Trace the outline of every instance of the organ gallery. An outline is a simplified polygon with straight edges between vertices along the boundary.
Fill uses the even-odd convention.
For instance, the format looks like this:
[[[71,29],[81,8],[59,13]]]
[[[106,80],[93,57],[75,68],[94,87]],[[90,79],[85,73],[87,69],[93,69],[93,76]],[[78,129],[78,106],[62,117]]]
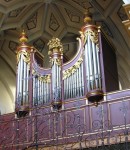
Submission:
[[[47,42],[50,67],[47,68],[43,67],[44,61],[44,56],[39,54],[38,50],[32,45],[28,44],[29,38],[25,30],[22,31],[19,38],[19,44],[16,51],[16,90],[15,107],[15,111],[16,112],[0,116],[0,150],[44,150],[71,150],[79,149],[81,150],[111,149],[115,150],[117,148],[128,149],[130,137],[129,136],[129,121],[128,117],[129,111],[129,89],[123,90],[119,90],[119,84],[117,62],[115,50],[112,44],[108,40],[103,32],[101,27],[95,24],[89,11],[85,11],[84,24],[79,32],[77,39],[78,46],[75,55],[68,61],[64,63],[64,47],[59,37],[53,37]]]

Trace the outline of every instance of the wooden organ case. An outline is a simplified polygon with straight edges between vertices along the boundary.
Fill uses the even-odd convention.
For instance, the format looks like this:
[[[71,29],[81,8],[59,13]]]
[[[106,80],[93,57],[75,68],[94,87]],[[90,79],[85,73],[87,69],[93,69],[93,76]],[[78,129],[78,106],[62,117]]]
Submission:
[[[90,102],[98,106],[98,102],[103,100],[103,97],[106,92],[113,90],[118,90],[118,79],[116,61],[116,57],[114,51],[105,38],[101,36],[100,28],[94,25],[90,22],[92,22],[90,14],[86,14],[84,21],[85,25],[81,29],[80,34],[82,35],[78,38],[79,46],[77,53],[69,62],[63,64],[63,46],[58,38],[52,38],[48,43],[49,49],[48,54],[50,58],[51,68],[45,69],[37,64],[35,54],[36,50],[34,48],[27,45],[27,37],[24,31],[19,39],[21,43],[17,50],[17,79],[16,102],[16,113],[18,117],[22,117],[27,115],[29,113],[29,109],[33,108],[33,106],[51,105],[54,110],[64,109],[65,105],[64,104],[70,100],[77,98],[85,97]],[[104,71],[107,68],[109,72]],[[112,83],[115,86],[111,88]],[[111,57],[112,55],[112,61],[110,57]],[[114,80],[108,80],[113,79]]]

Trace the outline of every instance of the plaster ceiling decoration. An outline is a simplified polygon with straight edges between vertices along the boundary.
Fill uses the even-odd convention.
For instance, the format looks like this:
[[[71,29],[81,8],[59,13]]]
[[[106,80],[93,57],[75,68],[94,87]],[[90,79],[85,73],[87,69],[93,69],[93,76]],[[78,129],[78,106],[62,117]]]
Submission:
[[[48,52],[47,42],[54,36],[60,38],[64,48],[64,63],[70,59],[75,55],[77,48],[77,42],[76,37],[79,37],[79,32],[83,24],[84,11],[88,8],[91,13],[93,17],[94,23],[100,25],[103,31],[110,43],[114,46],[117,57],[118,65],[118,70],[119,78],[122,88],[130,88],[130,58],[130,37],[122,22],[128,18],[122,6],[124,1],[120,0],[115,0],[117,1],[109,0],[36,0],[1,0],[0,5],[0,68],[1,76],[0,74],[1,89],[4,93],[5,90],[8,94],[8,100],[14,107],[15,96],[16,58],[16,48],[19,42],[18,43],[19,36],[23,29],[24,29],[27,34],[29,38],[29,44],[33,46],[38,49],[40,53],[44,55],[44,67],[49,67]],[[3,110],[2,114],[3,113],[11,112],[13,108],[9,109]],[[4,95],[0,97],[0,103],[2,103],[5,99]]]

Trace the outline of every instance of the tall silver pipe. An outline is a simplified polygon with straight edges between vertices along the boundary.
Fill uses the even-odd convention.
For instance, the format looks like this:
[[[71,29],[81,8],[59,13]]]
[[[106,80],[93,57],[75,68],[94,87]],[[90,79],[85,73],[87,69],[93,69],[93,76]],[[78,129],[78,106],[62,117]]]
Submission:
[[[99,49],[96,44],[96,48],[97,54],[96,52],[97,62],[97,69],[98,67],[97,71],[98,69],[98,73],[99,85],[99,89],[102,89],[101,80],[101,76],[100,67],[99,54]]]
[[[26,88],[27,86],[26,90],[27,88],[26,100],[28,103],[29,99],[29,90],[28,86],[29,82],[28,83],[29,79],[29,65],[27,63],[27,79]]]
[[[39,80],[39,104],[41,104],[41,80]]]
[[[49,83],[47,83],[47,102],[49,102],[49,91],[50,93],[49,88]]]
[[[68,97],[68,90],[69,92],[68,87],[68,76],[66,79],[66,87],[64,87],[65,92],[66,90],[66,95],[65,99],[69,98]],[[64,84],[64,86],[65,86],[65,85]]]
[[[23,68],[24,70],[23,65],[24,62],[23,57],[23,53],[21,56],[21,62],[20,75],[20,91],[22,98],[21,96],[22,100],[21,98],[21,104],[23,104]]]
[[[39,96],[40,98],[39,91],[39,77],[37,80],[37,85],[38,83],[37,88],[37,99],[38,97],[37,101],[39,105]]]
[[[66,95],[65,86],[67,89],[66,80],[66,79],[63,80],[64,90],[64,99],[66,99]]]
[[[58,84],[59,75],[58,70],[59,72],[58,65],[56,63],[56,79],[55,77],[56,83],[56,88],[58,91],[59,82]]]
[[[73,76],[74,76],[73,79],[74,77],[73,81],[74,79],[74,97],[75,97],[77,93],[76,92],[77,85],[76,82],[76,71]]]
[[[45,99],[45,92],[46,94],[45,87],[45,82],[43,82],[43,98],[44,104],[46,100]]]
[[[85,87],[84,80],[84,74],[83,69],[84,71],[83,66],[83,62],[81,65],[81,75],[82,73],[81,77],[82,75],[81,81],[82,85],[81,83],[82,87],[81,86],[82,89],[82,95],[84,95],[84,85]]]
[[[44,101],[46,104],[47,100],[46,93],[47,95],[46,83],[44,83],[44,92],[45,90],[44,95]]]
[[[40,100],[42,105],[43,103],[43,81],[41,79],[41,87],[40,85],[41,91],[41,99]]]
[[[71,73],[70,80],[70,96],[72,99],[73,95],[73,83],[72,79],[72,75]]]
[[[35,82],[36,84],[35,79],[34,77],[33,79],[33,105],[34,105],[36,97],[35,94],[36,92],[35,88],[36,88]]]
[[[81,63],[78,69],[78,88],[77,86],[78,90],[78,95],[81,96],[80,88],[81,80],[81,76],[80,71]]]
[[[73,74],[71,74],[71,82],[70,80],[71,84],[71,98],[73,98],[73,96],[74,84],[73,85],[74,81],[73,78]]]
[[[71,98],[70,94],[71,96],[70,92],[71,93],[70,91],[71,87],[70,80],[70,75],[68,78],[68,98]]]
[[[26,84],[27,82],[26,73],[27,69],[26,71],[27,67],[26,69],[26,63],[27,62],[23,61],[23,81],[22,79],[23,83],[23,103],[26,103]]]
[[[20,80],[20,73],[19,75],[20,71],[21,61],[21,57],[20,55],[20,59],[18,63],[17,78],[17,97],[18,99],[19,95],[20,90],[19,92],[20,88],[19,90],[20,86],[19,88]]]
[[[88,37],[88,54],[89,58],[88,56],[89,61],[89,65],[90,79],[90,83],[91,87],[89,88],[94,89],[93,80],[93,66],[92,53],[92,49],[91,40],[89,36]]]
[[[45,92],[46,90],[45,97],[45,101],[47,104],[47,84],[45,82]]]
[[[94,83],[95,81],[94,85],[96,89],[97,89],[99,85],[98,84],[98,79],[97,66],[98,65],[97,61],[96,52],[97,54],[96,50],[95,43],[92,42],[92,46],[93,56],[93,60],[94,64],[93,62],[94,74]]]
[[[43,104],[43,91],[42,84],[43,86],[43,81],[41,79],[41,104]]]
[[[57,81],[57,86],[58,98],[61,99],[61,93],[60,80],[61,80],[60,75],[60,68],[57,64],[57,72],[58,76]]]
[[[46,97],[46,102],[48,102],[48,92],[49,94],[48,90],[49,91],[48,87],[48,83],[46,83],[46,90],[47,88]]]
[[[86,74],[87,78],[86,76],[87,80],[87,88],[89,92],[90,89],[90,77],[89,64],[89,56],[88,52],[89,54],[88,49],[88,43],[86,43],[85,48],[85,55],[86,69]],[[83,68],[82,67],[82,69],[83,69]]]
[[[52,79],[52,91],[54,95],[55,82],[55,78],[54,80],[55,74],[55,64],[53,62],[52,71],[53,72]]]
[[[50,84],[48,82],[48,103],[50,100]]]
[[[71,98],[71,90],[72,86],[71,81],[71,74],[69,77],[69,98]]]
[[[21,54],[20,65],[19,78],[19,94],[20,92],[22,96],[22,67],[23,59],[22,61],[22,56]]]
[[[75,80],[76,86],[76,93],[77,97],[79,93],[78,92],[78,68],[75,73],[76,77],[76,82]]]
[[[73,81],[72,79],[73,83],[73,98],[74,98],[76,94],[75,91],[76,87],[76,83],[74,79],[75,79],[75,77],[76,73],[75,75],[76,72],[72,74]]]
[[[45,86],[46,84],[46,104],[48,100],[48,87],[46,82]]]

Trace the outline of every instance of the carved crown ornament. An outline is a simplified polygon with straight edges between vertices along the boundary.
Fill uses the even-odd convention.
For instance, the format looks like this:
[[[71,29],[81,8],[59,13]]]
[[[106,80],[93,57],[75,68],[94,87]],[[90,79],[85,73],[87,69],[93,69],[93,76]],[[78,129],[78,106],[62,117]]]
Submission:
[[[49,48],[48,55],[51,55],[53,53],[58,53],[63,54],[63,46],[61,42],[59,41],[61,40],[55,37],[54,37],[48,42],[47,46],[48,44]]]

